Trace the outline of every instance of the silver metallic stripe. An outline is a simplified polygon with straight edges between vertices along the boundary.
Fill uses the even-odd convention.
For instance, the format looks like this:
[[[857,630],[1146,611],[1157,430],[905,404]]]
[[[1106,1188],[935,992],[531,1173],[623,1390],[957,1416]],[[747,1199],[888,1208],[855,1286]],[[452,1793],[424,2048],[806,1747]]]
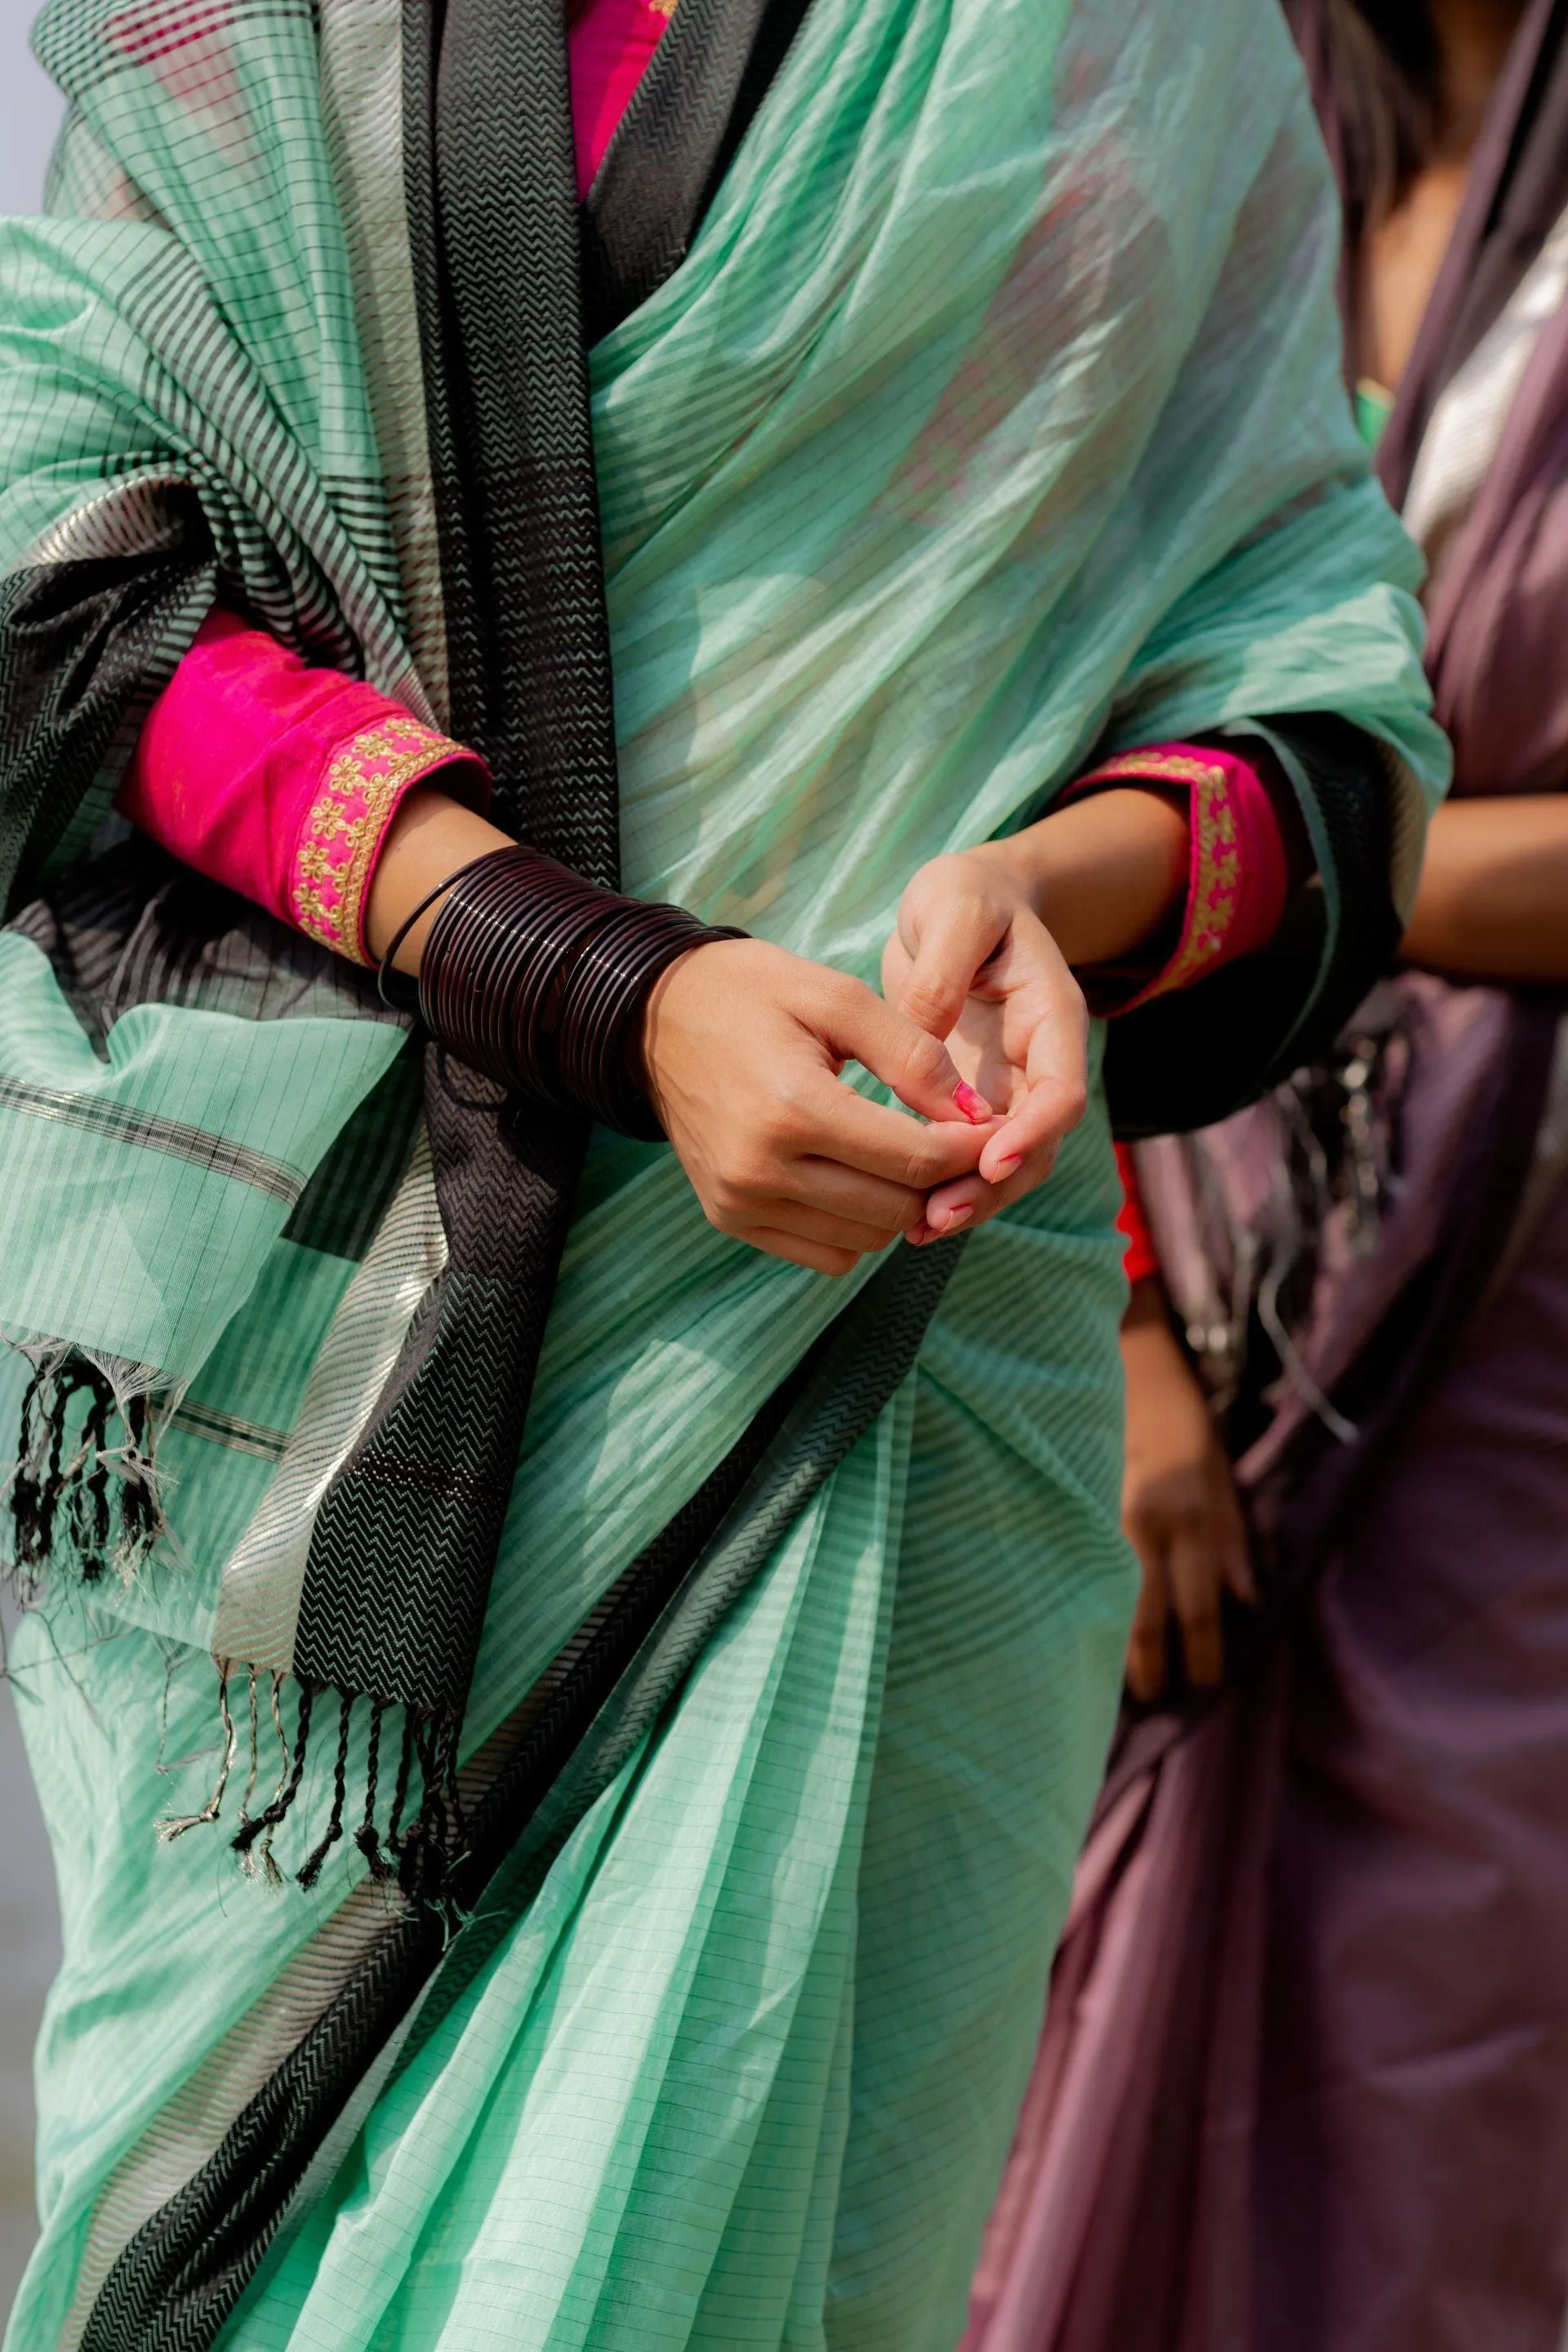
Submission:
[[[0,1108],[73,1126],[116,1142],[161,1151],[223,1177],[246,1183],[290,1205],[299,1198],[306,1180],[303,1172],[282,1161],[186,1124],[65,1089],[47,1087],[0,1073]]]
[[[293,1431],[270,1485],[223,1571],[211,1641],[215,1654],[280,1672],[290,1672],[300,1602],[316,1515],[331,1480],[360,1438],[397,1360],[414,1317],[446,1262],[446,1239],[436,1193],[427,1133],[421,1128],[401,1184],[361,1265],[349,1284],[310,1374]]]
[[[173,1417],[173,1425],[232,1449],[274,1461],[281,1456],[289,1442],[286,1432],[252,1423],[187,1399]]]

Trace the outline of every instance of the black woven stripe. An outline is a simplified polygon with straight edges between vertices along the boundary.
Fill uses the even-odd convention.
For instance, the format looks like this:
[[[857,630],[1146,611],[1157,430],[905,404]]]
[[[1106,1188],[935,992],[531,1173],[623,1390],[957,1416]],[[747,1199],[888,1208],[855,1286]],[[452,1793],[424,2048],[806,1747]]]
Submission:
[[[128,755],[144,715],[212,602],[215,577],[199,518],[192,515],[193,553],[69,562],[12,573],[0,583],[0,903],[25,900],[37,886],[45,862],[89,793],[112,774],[116,754]]]
[[[527,1903],[562,1845],[635,1745],[668,1708],[720,1620],[749,1586],[799,1512],[877,1418],[911,1368],[963,1245],[898,1252],[756,1416],[732,1452],[623,1578],[594,1635],[572,1645],[570,1664],[468,1820],[469,1849],[451,1885],[468,1921],[449,1944],[444,1922],[425,1914],[400,1916],[236,2123],[213,2158],[128,2243],[104,2282],[82,2336],[82,2352],[207,2352],[254,2273],[310,2162],[375,2056],[438,1966],[440,1974],[416,2023],[418,2036],[453,2003]],[[569,1767],[576,1777],[545,1822],[540,1811]]]
[[[605,333],[649,297],[680,263],[726,167],[780,66],[805,13],[807,0],[682,0],[610,142],[584,207],[583,241],[585,326],[589,342]]]
[[[344,1127],[316,1170],[284,1229],[283,1239],[354,1262],[361,1261],[401,1181],[423,1100],[421,1055],[406,1046]]]
[[[468,714],[483,712],[485,668],[479,608],[469,553],[459,411],[460,369],[453,363],[454,332],[439,243],[435,180],[435,111],[436,69],[443,16],[443,0],[403,0],[402,19],[404,195],[420,348],[429,466],[437,529],[448,695],[447,722],[460,734]]]
[[[580,301],[581,261],[564,21],[558,0],[447,0],[435,87],[435,185],[437,246],[448,293],[453,381],[462,392],[467,584],[484,615],[482,703],[453,711],[458,730],[492,760],[502,822],[589,879],[613,887],[618,877],[618,794],[608,643]]]
[[[294,1663],[302,1678],[405,1703],[422,1712],[459,1710],[467,1694],[586,1132],[584,1123],[521,1100],[505,1108],[495,1086],[447,1062],[434,1046],[426,1050],[426,1110],[448,1259],[356,1451],[331,1484],[318,1514],[304,1581]]]
[[[407,17],[405,147],[449,631],[453,726],[492,761],[500,820],[593,880],[613,884],[618,868],[618,810],[609,657],[579,300],[581,273],[563,15],[554,0],[449,0],[439,27]],[[449,1261],[355,1452],[334,1480],[317,1516],[302,1595],[295,1670],[305,1679],[451,1715],[465,1700],[588,1129],[579,1117],[504,1101],[498,1089],[433,1052],[426,1057],[426,1109]]]
[[[326,2132],[439,1956],[445,1928],[433,1914],[403,1918],[345,1985],[330,2010],[240,2116],[214,2158],[137,2232],[113,2265],[91,2309],[82,2334],[80,2352],[206,2352],[239,2298]]]

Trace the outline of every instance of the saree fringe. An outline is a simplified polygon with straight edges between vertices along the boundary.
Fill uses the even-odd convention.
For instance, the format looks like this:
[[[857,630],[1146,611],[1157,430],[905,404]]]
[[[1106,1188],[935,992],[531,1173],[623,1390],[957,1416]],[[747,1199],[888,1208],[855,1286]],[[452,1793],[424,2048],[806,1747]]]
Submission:
[[[354,1710],[363,1699],[369,1707],[369,1733],[359,1822],[351,1837],[378,1882],[392,1885],[415,1904],[437,1903],[467,1846],[468,1828],[457,1781],[461,1716],[457,1710],[438,1710],[423,1717],[405,1708],[396,1778],[384,1825],[379,1816],[381,1745],[385,1717],[395,1703],[374,1694],[332,1691],[331,1686],[301,1680],[294,1740],[289,1741],[283,1721],[280,1690],[289,1676],[271,1671],[269,1718],[283,1759],[272,1797],[258,1813],[249,1809],[260,1775],[264,1733],[259,1685],[264,1669],[221,1657],[216,1661],[222,1739],[219,1769],[210,1796],[198,1811],[162,1821],[158,1835],[164,1843],[219,1821],[239,1754],[241,1730],[229,1696],[237,1675],[246,1675],[248,1750],[246,1787],[237,1828],[230,1843],[246,1874],[280,1886],[283,1875],[272,1855],[273,1836],[293,1810],[308,1767],[312,1720],[321,1697],[336,1696],[337,1717],[331,1810],[321,1833],[293,1876],[302,1889],[314,1887],[333,1848],[344,1838],[352,1813],[349,1764]],[[404,1827],[416,1762],[421,1789],[412,1817]]]
[[[166,1530],[166,1516],[159,1490],[152,1373],[146,1368],[63,1342],[10,1340],[34,1368],[21,1404],[16,1450],[9,1479],[16,1588],[24,1601],[32,1598],[62,1546],[68,1550],[84,1584],[99,1583],[110,1571],[124,1584],[132,1583]],[[117,1421],[123,1434],[111,1444],[111,1425]]]

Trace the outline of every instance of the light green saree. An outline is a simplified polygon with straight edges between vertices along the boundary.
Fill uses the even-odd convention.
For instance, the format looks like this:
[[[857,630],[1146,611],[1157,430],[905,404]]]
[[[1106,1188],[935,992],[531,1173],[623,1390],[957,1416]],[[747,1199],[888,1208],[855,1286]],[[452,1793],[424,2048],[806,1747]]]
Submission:
[[[818,0],[679,270],[591,356],[612,635],[626,883],[871,977],[902,886],[921,862],[1036,815],[1093,750],[1308,711],[1337,712],[1386,745],[1394,809],[1392,898],[1404,901],[1445,765],[1416,657],[1415,560],[1366,472],[1336,372],[1334,199],[1285,27],[1252,0]],[[947,2352],[1038,2030],[1048,1963],[1112,1720],[1134,1576],[1118,1526],[1120,1248],[1107,1113],[1100,1089],[1047,1188],[972,1240],[910,1381],[788,1530],[658,1727],[620,1767],[485,1966],[398,2071],[371,2079],[227,2326],[233,2352],[674,2352],[680,2347]],[[93,1351],[166,1400],[157,1462],[166,1537],[126,1584],[52,1579],[15,1648],[16,1685],[59,1868],[67,1953],[39,2051],[41,2239],[12,2322],[7,2352],[92,2347],[95,2299],[127,2242],[190,2179],[313,2016],[379,1896],[346,1843],[310,1895],[241,1878],[220,1827],[159,1843],[158,1820],[201,1811],[216,1766],[211,1658],[277,1662],[321,1491],[443,1259],[418,1150],[363,1257],[289,1239],[277,1191],[122,1143],[120,1115],[163,1118],[308,1176],[400,1049],[400,1030],[313,998],[287,1021],[159,1003],[124,1013],[95,1056],[46,953],[24,928],[1,940],[0,1301],[14,1337]],[[260,611],[439,714],[448,669],[402,192],[400,0],[223,0],[159,47],[174,0],[52,0],[39,45],[73,97],[49,219],[0,229],[0,559],[12,573],[157,538],[167,483],[196,484],[226,578]],[[712,1233],[669,1152],[600,1138],[577,1206],[486,1621],[464,1742],[479,1749],[845,1302],[845,1291]],[[1324,970],[1334,954],[1342,882],[1321,809],[1301,782],[1328,901]],[[51,860],[79,858],[114,785],[114,746]],[[211,578],[158,617],[171,663],[200,617]],[[39,1090],[89,1109],[40,1118]],[[300,1810],[331,1776],[321,1749]]]

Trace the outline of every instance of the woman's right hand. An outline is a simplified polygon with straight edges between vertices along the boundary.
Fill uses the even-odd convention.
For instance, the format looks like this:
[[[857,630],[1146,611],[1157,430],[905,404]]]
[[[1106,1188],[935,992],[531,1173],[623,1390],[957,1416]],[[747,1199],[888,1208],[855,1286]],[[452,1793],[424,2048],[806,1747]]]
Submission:
[[[943,1045],[857,980],[762,940],[711,942],[690,950],[660,977],[648,1003],[644,1034],[645,1066],[652,1102],[711,1224],[766,1253],[828,1275],[847,1275],[864,1255],[920,1226],[931,1189],[973,1172],[999,1121],[963,1082]],[[864,1098],[840,1081],[850,1060],[859,1062],[930,1125]]]
[[[1156,1278],[1136,1282],[1122,1328],[1122,1352],[1127,1385],[1127,1433],[1122,1511],[1124,1529],[1139,1556],[1143,1578],[1129,1646],[1126,1681],[1135,1699],[1156,1700],[1166,1685],[1170,1617],[1176,1619],[1187,1677],[1197,1687],[1218,1684],[1224,1668],[1221,1602],[1225,1591],[1248,1604],[1256,1601],[1246,1529],[1229,1464],[1199,1384],[1170,1327],[1163,1289]]]

